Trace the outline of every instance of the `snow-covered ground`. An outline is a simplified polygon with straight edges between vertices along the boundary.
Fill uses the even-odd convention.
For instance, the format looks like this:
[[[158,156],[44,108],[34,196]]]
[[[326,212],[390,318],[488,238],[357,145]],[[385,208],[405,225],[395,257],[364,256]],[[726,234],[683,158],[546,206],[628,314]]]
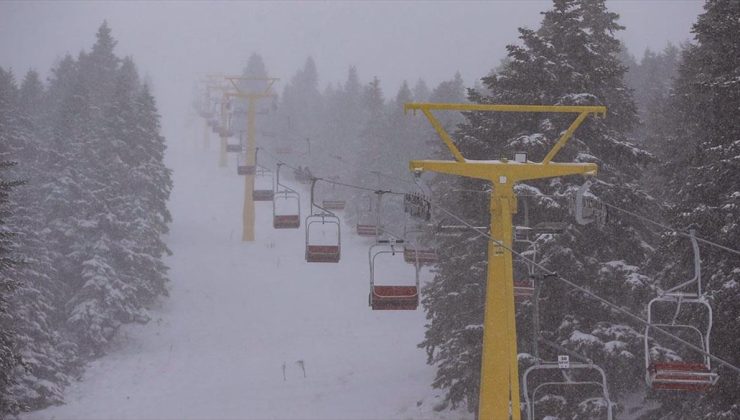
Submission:
[[[218,168],[214,141],[207,153],[188,136],[179,144],[171,144],[167,161],[174,170],[175,186],[171,203],[174,220],[168,240],[173,256],[167,261],[171,268],[170,298],[163,299],[162,307],[154,309],[151,323],[122,328],[116,346],[104,357],[89,364],[82,380],[68,388],[66,405],[27,414],[24,419],[243,419],[456,419],[473,417],[465,412],[433,412],[439,392],[430,388],[435,369],[425,364],[426,353],[416,346],[423,338],[424,311],[371,311],[367,304],[369,288],[367,249],[371,241],[357,237],[345,224],[342,237],[342,261],[337,264],[309,264],[304,261],[304,230],[273,230],[270,202],[257,203],[257,240],[253,243],[241,242],[243,178],[237,176],[232,158],[228,168]],[[398,276],[409,275],[407,264],[397,266]],[[307,195],[301,196],[304,215],[308,208]]]

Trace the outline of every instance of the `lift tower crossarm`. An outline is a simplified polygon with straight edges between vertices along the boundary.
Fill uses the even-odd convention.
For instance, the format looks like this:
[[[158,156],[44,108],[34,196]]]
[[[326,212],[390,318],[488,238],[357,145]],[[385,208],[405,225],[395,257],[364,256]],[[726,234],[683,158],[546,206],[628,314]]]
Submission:
[[[572,136],[577,127],[591,114],[605,115],[607,108],[599,106],[563,106],[431,103],[406,103],[403,110],[422,111],[454,157],[455,161],[429,160],[414,160],[409,163],[410,170],[416,173],[429,171],[486,180],[492,183],[490,206],[490,230],[493,240],[488,243],[488,261],[479,406],[478,418],[488,420],[521,419],[520,396],[513,287],[512,246],[512,219],[518,207],[514,187],[517,182],[579,174],[586,175],[595,175],[598,169],[595,163],[560,163],[551,161]],[[444,128],[432,113],[433,110],[491,112],[575,113],[577,117],[555,143],[542,162],[499,160],[466,160]]]
[[[542,113],[575,113],[580,114],[561,136],[543,160],[544,164],[550,163],[555,156],[572,136],[574,132],[590,113],[602,117],[606,116],[606,106],[578,106],[556,105],[523,105],[501,104],[471,104],[449,103],[406,103],[403,112],[421,110],[458,162],[465,160],[457,147],[453,143],[451,138],[431,111],[436,110],[458,111],[465,112],[475,111],[494,112],[519,112]]]

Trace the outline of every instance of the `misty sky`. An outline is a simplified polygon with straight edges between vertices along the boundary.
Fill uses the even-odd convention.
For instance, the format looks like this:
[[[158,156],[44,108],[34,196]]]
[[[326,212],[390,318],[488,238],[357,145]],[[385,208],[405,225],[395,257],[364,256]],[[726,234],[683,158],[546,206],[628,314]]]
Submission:
[[[13,69],[19,79],[28,68],[36,68],[45,77],[56,60],[67,52],[75,55],[82,49],[89,49],[94,42],[94,34],[101,22],[107,19],[118,42],[118,55],[133,55],[140,70],[153,84],[163,114],[189,106],[191,84],[198,74],[208,72],[239,73],[251,51],[262,55],[272,76],[282,78],[278,92],[310,54],[316,60],[322,88],[329,82],[343,82],[349,65],[356,65],[363,83],[378,75],[387,98],[394,96],[403,79],[413,84],[419,78],[425,79],[431,88],[460,71],[467,85],[489,72],[505,54],[505,45],[516,41],[518,26],[536,28],[541,20],[540,12],[550,7],[551,1],[430,2],[156,2],[69,2],[15,1],[0,0],[0,66]],[[608,2],[610,9],[621,14],[621,23],[628,28],[619,35],[634,55],[641,56],[645,48],[661,50],[668,41],[678,44],[691,38],[690,29],[702,9],[703,1],[676,0],[644,1],[613,0]]]

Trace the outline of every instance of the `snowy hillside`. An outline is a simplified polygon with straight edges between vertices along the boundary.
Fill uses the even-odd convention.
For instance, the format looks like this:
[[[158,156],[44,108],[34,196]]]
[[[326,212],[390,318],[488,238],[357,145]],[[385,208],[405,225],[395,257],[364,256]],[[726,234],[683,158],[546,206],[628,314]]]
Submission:
[[[167,261],[171,268],[170,295],[153,314],[153,321],[143,326],[126,326],[119,335],[118,348],[90,364],[81,382],[69,387],[66,404],[26,415],[26,419],[178,418],[343,419],[436,419],[465,417],[468,413],[440,414],[433,411],[435,391],[430,388],[435,369],[425,364],[426,354],[416,346],[423,339],[424,311],[371,311],[367,304],[369,287],[367,253],[371,240],[355,236],[349,226],[343,226],[342,259],[339,264],[307,264],[304,260],[304,229],[275,231],[272,227],[270,202],[257,203],[257,241],[245,244],[240,239],[243,180],[236,175],[233,160],[227,168],[218,168],[215,147],[206,152],[190,143],[170,146],[168,163],[174,170],[175,186],[171,202],[174,219],[168,243],[174,255]],[[307,193],[302,199],[303,213],[308,209]],[[408,275],[408,264],[394,268]]]

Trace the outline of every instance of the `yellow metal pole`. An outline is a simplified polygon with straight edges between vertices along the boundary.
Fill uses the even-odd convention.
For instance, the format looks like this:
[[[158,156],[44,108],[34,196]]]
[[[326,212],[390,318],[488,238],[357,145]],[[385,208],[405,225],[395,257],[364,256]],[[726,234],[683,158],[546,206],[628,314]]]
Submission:
[[[227,138],[225,135],[225,129],[227,122],[227,116],[225,111],[226,95],[224,95],[221,102],[220,112],[221,118],[221,129],[219,130],[220,144],[219,167],[226,167],[227,163],[227,154],[226,152]]]
[[[254,225],[255,221],[255,208],[253,199],[254,183],[254,172],[245,175],[244,199],[243,210],[243,241],[254,241],[255,237]],[[256,97],[249,97],[247,113],[247,134],[246,163],[248,167],[255,167],[255,156],[256,146],[255,129]]]
[[[516,201],[511,182],[507,179],[505,183],[495,183],[490,200],[490,210],[491,214],[490,227],[492,237],[501,243],[490,241],[488,247],[488,262],[482,360],[481,367],[480,394],[478,419],[520,419],[517,354],[516,335],[513,301],[512,255],[506,248],[512,245],[512,215],[516,210]]]

